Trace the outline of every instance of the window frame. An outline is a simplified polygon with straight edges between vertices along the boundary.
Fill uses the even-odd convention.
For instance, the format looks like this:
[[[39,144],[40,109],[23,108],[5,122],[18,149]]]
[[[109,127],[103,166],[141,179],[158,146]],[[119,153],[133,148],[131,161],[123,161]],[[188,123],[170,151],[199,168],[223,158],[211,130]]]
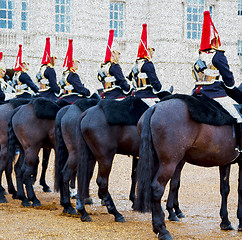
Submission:
[[[242,16],[242,0],[238,0],[238,15],[241,16]]]
[[[28,31],[29,23],[28,25],[29,20],[28,22],[29,16],[29,0],[21,0],[21,25],[20,27],[22,31]],[[23,20],[23,16],[24,12],[26,14],[26,18],[27,19]],[[26,9],[23,9],[23,3],[26,3]],[[25,27],[27,28],[22,27],[25,25],[23,25],[25,22],[26,26]]]
[[[5,11],[5,18],[0,16],[0,25],[0,29],[6,29],[10,30],[14,29],[14,21],[15,5],[15,1],[13,0],[6,0],[6,6],[5,8],[1,6],[1,2],[5,2],[2,0],[0,2],[0,14],[1,16],[1,12],[4,13]],[[2,22],[4,22],[5,20],[5,27],[2,27]],[[10,1],[12,6],[9,6]]]
[[[58,33],[70,33],[71,31],[71,0],[55,0],[55,32]],[[57,6],[59,10],[57,11]]]
[[[114,37],[122,39],[124,37],[125,21],[125,14],[126,2],[124,1],[114,0],[110,0],[109,13],[109,25],[110,29],[114,29]],[[115,9],[115,3],[117,7],[117,9]],[[117,20],[115,17],[116,14]],[[122,8],[122,9],[119,8],[123,7]],[[116,25],[117,23],[117,27]]]
[[[201,39],[203,23],[203,13],[206,9],[210,11],[211,18],[213,18],[215,8],[214,4],[208,2],[210,1],[207,0],[187,0],[185,1],[184,14],[184,39],[188,41],[200,41]],[[189,21],[188,18],[189,8],[191,8],[191,15]],[[194,20],[194,16],[198,16],[196,21],[191,21]],[[188,28],[188,24],[190,24],[189,30]],[[190,33],[190,36],[187,35]],[[203,3],[200,2],[204,1],[203,2]],[[196,11],[198,12],[193,12]]]
[[[242,58],[242,40],[238,40],[238,56],[241,56]]]

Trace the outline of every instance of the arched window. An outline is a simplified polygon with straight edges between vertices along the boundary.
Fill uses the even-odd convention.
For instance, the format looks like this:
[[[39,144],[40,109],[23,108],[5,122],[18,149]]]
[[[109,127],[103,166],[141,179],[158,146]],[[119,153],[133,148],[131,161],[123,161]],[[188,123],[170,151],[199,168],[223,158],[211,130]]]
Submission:
[[[114,37],[123,37],[124,27],[124,14],[125,2],[121,1],[110,1],[110,29],[114,29]]]
[[[0,0],[0,28],[13,29],[13,8],[14,10],[13,3],[14,5],[13,1],[8,0]]]
[[[70,32],[70,0],[56,0],[55,8],[56,24],[56,32]]]

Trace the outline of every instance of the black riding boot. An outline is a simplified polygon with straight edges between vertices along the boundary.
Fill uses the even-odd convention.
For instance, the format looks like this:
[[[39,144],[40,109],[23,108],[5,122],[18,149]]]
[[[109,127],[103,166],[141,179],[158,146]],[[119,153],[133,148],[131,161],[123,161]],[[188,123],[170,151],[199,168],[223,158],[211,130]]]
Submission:
[[[235,149],[239,152],[242,152],[242,144],[241,140],[242,134],[242,122],[240,123],[236,123],[235,126],[236,137],[237,145]]]
[[[227,88],[225,85],[223,86],[227,95],[237,102],[237,103],[242,104],[242,92],[239,88],[235,87],[231,89]]]

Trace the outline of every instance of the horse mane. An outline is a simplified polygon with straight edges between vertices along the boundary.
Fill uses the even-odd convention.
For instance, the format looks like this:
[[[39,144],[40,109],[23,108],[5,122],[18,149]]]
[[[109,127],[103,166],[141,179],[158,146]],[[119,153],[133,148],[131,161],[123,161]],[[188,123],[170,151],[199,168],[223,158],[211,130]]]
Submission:
[[[128,125],[137,125],[138,122],[141,116],[149,107],[146,103],[142,101],[142,99],[138,97],[129,96],[124,99],[125,100],[119,101],[112,99],[101,99],[98,105],[100,106],[104,113],[108,123],[111,124],[115,125],[119,124]]]

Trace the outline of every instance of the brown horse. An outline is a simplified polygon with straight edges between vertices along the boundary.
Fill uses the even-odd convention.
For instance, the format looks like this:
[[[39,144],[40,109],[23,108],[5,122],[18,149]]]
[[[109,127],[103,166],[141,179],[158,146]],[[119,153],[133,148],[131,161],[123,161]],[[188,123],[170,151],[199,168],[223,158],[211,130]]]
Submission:
[[[40,206],[41,204],[37,198],[34,192],[32,182],[32,175],[36,174],[36,169],[39,161],[38,156],[39,152],[41,148],[48,149],[54,148],[55,144],[55,118],[57,111],[61,109],[58,105],[47,99],[41,98],[36,98],[29,103],[23,106],[10,117],[8,129],[9,134],[8,151],[13,159],[17,143],[20,147],[20,151],[22,150],[24,153],[24,162],[23,160],[19,163],[17,168],[15,169],[17,177],[18,193],[18,197],[21,199],[24,206],[28,206],[29,204],[26,199],[23,187],[23,182],[26,186],[28,200],[33,202],[32,206]],[[41,107],[36,111],[37,107],[36,106]]]
[[[232,125],[223,125],[219,126],[211,125],[195,121],[191,118],[191,114],[185,102],[180,99],[171,99],[159,103],[147,110],[138,123],[138,129],[141,136],[140,157],[137,169],[138,184],[137,193],[137,198],[133,209],[144,212],[152,210],[152,217],[153,231],[157,234],[159,239],[167,240],[172,238],[165,225],[164,218],[164,213],[160,204],[166,185],[173,175],[177,165],[182,161],[192,164],[205,167],[220,166],[220,187],[222,198],[222,203],[220,213],[222,221],[220,225],[223,230],[232,229],[231,224],[228,218],[227,205],[227,199],[229,192],[229,175],[230,165],[237,157],[239,166],[239,184],[238,188],[239,198],[237,215],[239,220],[239,225],[238,230],[242,230],[242,163],[240,158],[238,158],[239,154],[235,149],[236,145],[236,140],[233,135],[233,129]]]
[[[129,155],[133,156],[132,177],[132,184],[129,198],[133,203],[136,183],[136,169],[139,153],[139,145],[140,143],[137,131],[136,120],[131,124],[132,121],[126,122],[124,118],[130,118],[124,108],[120,113],[126,117],[116,116],[117,122],[114,118],[111,123],[107,119],[107,114],[104,113],[104,108],[108,107],[111,113],[115,116],[115,110],[117,102],[109,100],[103,109],[99,104],[85,111],[80,123],[80,128],[81,132],[77,134],[80,138],[80,144],[81,152],[78,164],[78,188],[81,200],[85,197],[85,186],[88,186],[85,182],[88,165],[89,161],[95,159],[98,163],[99,167],[97,181],[99,188],[98,194],[103,201],[107,208],[109,213],[114,215],[116,222],[124,222],[125,220],[123,216],[117,211],[108,189],[108,182],[113,160],[115,154]],[[184,163],[179,165],[176,172],[176,178],[171,183],[168,201],[167,202],[167,209],[169,212],[169,219],[173,221],[177,221],[179,217],[185,217],[179,208],[178,200],[179,176]],[[84,204],[80,201],[78,204],[77,208],[82,215],[82,220],[85,221],[86,219],[90,220],[90,218],[84,210]],[[135,112],[135,106],[133,109],[133,115],[135,115],[138,122],[139,116],[148,108],[143,106],[139,106],[140,112]],[[131,105],[135,104],[131,100],[127,105]],[[172,211],[174,207],[175,212]],[[122,120],[124,122],[118,122]]]
[[[10,103],[5,103],[1,105],[0,104],[0,109],[1,113],[0,118],[0,143],[1,147],[0,152],[0,203],[8,202],[4,195],[5,194],[5,190],[2,186],[2,177],[3,171],[5,171],[8,185],[8,192],[13,195],[14,199],[16,196],[16,191],[13,184],[11,175],[12,173],[12,165],[8,160],[7,148],[8,142],[8,120],[11,115],[12,111],[14,110],[14,106]]]

